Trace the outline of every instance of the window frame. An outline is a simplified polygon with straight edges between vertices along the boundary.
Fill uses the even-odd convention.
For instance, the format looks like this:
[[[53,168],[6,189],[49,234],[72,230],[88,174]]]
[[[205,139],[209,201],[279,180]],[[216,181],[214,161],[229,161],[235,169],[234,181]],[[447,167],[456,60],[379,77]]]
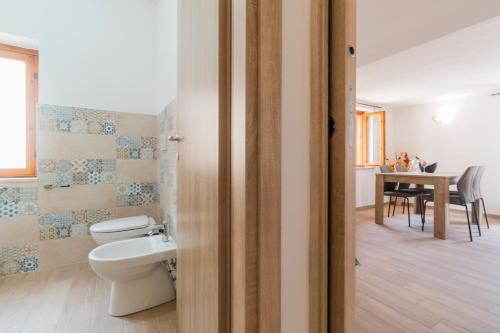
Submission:
[[[362,111],[356,111],[356,149],[356,167],[371,167],[380,166],[385,164],[386,156],[386,111],[376,111],[372,112]],[[368,154],[367,144],[368,140],[368,132],[367,128],[368,124],[368,117],[372,117],[375,116],[380,116],[381,120],[380,159],[380,163],[369,163],[367,158]],[[361,129],[358,128],[361,126]]]
[[[26,154],[26,168],[12,169],[0,169],[0,178],[11,178],[36,177],[36,106],[38,102],[38,50],[27,49],[0,43],[0,57],[18,60],[25,62],[26,66]]]

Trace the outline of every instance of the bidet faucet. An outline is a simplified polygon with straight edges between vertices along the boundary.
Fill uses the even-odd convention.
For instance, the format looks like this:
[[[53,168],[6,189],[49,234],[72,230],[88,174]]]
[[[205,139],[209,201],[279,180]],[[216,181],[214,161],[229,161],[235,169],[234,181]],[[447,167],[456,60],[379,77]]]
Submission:
[[[169,224],[166,222],[162,224],[156,224],[152,226],[151,225],[151,230],[149,231],[147,235],[150,236],[161,234],[162,234],[162,241],[164,242],[168,242],[169,240],[169,233],[170,235],[169,228]]]

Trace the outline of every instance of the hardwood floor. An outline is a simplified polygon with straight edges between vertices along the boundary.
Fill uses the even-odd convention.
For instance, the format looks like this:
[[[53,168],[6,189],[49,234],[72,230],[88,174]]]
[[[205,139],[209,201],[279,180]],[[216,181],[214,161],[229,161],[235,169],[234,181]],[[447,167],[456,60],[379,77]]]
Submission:
[[[479,238],[477,230],[473,225],[474,242],[470,242],[464,213],[451,211],[449,240],[440,240],[433,238],[433,222],[427,223],[424,233],[420,231],[420,218],[416,215],[412,215],[412,229],[408,228],[407,219],[398,207],[395,217],[391,217],[388,223],[382,226],[374,224],[374,209],[357,212],[357,256],[361,263],[356,272],[357,285],[356,302],[356,331],[384,333],[397,332],[476,332],[480,333],[493,332],[500,332],[500,220],[490,218],[491,229],[487,229],[483,218],[482,226],[483,236]],[[432,213],[428,212],[427,219],[432,221]]]
[[[128,316],[119,318],[110,317],[107,312],[110,288],[109,284],[97,276],[87,264],[82,264],[60,268],[47,272],[40,272],[16,276],[0,280],[0,333],[125,333],[176,333],[176,306],[175,302],[168,303],[152,309]]]
[[[474,242],[470,243],[464,213],[451,212],[450,239],[440,240],[433,238],[433,226],[430,220],[422,234],[418,216],[412,215],[412,229],[408,228],[406,218],[398,207],[397,215],[382,226],[374,224],[374,209],[357,212],[357,255],[362,265],[356,269],[357,286],[356,301],[356,331],[379,333],[406,332],[476,332],[481,333],[500,332],[500,219],[490,219],[491,229],[487,230],[484,222],[482,238],[477,236],[477,229],[474,229]],[[97,277],[86,263],[57,269],[52,271],[27,274],[0,280],[0,333],[176,333],[176,306],[174,302],[122,318],[110,317],[107,313],[110,287],[107,282]]]

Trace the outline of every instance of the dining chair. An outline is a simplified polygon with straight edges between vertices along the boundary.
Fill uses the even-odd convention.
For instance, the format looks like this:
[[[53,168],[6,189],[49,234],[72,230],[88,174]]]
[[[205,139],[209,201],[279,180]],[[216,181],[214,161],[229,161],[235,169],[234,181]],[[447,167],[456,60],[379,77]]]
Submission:
[[[484,166],[478,166],[477,172],[473,182],[474,194],[475,199],[481,201],[488,229],[490,228],[487,214],[485,206],[484,198],[482,194],[481,187],[482,179],[484,174],[485,168]],[[476,213],[478,217],[477,221],[478,219],[479,221],[480,207],[476,207]]]
[[[391,206],[393,202],[393,201],[392,197],[397,195],[396,189],[398,184],[397,183],[389,182],[385,182],[384,185],[384,196],[389,196],[389,204],[387,217],[391,216],[390,215]],[[381,167],[380,165],[380,172],[383,173],[391,173],[393,172],[390,167],[386,165],[382,165]]]
[[[435,163],[425,166],[424,171],[426,173],[435,173],[436,170],[438,166],[438,164],[436,161]]]
[[[453,205],[457,205],[465,207],[470,239],[471,243],[473,240],[469,212],[468,205],[471,204],[472,214],[476,214],[474,190],[474,181],[479,167],[473,166],[469,166],[464,173],[460,178],[457,184],[458,191],[454,192],[450,192],[449,203]],[[424,209],[424,225],[425,223],[425,214],[428,202],[434,202],[434,193],[425,196]],[[477,224],[479,236],[481,236],[481,231],[479,223]]]
[[[428,165],[423,168],[423,172],[428,173],[435,173],[437,169],[438,165],[438,164],[436,161],[435,163]],[[430,187],[426,187],[425,185],[421,186],[416,188],[422,192],[422,194],[428,194],[433,193],[434,189],[434,185],[430,185]]]
[[[403,183],[395,184],[398,186],[393,188],[394,183],[384,183],[384,195],[390,196],[388,215],[386,216],[390,217],[390,211],[391,207],[392,197],[394,197],[393,207],[393,211],[392,215],[394,216],[398,198],[403,198],[403,215],[405,212],[405,207],[407,208],[408,222],[408,226],[411,227],[410,206],[410,198],[415,198],[423,195],[422,193],[410,188],[410,184]],[[381,172],[392,172],[389,166],[384,165],[380,167]],[[423,200],[419,200],[422,204],[421,211],[421,219],[423,224],[424,219],[423,214]],[[402,172],[406,172],[406,169],[401,169],[398,165],[395,171]],[[391,184],[390,190],[386,192],[385,184]]]

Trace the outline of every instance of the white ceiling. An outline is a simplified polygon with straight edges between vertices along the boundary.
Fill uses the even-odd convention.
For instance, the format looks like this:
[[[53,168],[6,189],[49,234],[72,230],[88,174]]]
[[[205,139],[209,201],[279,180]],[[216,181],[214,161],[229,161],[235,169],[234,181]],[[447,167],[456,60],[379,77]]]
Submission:
[[[359,0],[360,12],[372,10],[375,16],[364,23],[359,23],[358,44],[358,87],[358,100],[384,106],[401,106],[419,104],[462,95],[500,90],[500,15],[500,0],[422,0],[418,1],[402,0]],[[439,15],[433,10],[428,9],[444,8],[444,3],[453,9],[453,15],[436,19]],[[388,17],[392,17],[392,28],[385,22],[381,24],[376,23],[382,19],[383,8],[374,8],[375,1],[377,6],[391,8],[387,13]],[[484,21],[486,14],[494,18]],[[362,20],[366,13],[359,16],[357,20]],[[483,22],[470,26],[478,20]],[[403,10],[401,3],[407,4]],[[450,3],[458,3],[454,8]],[[464,17],[468,11],[472,15]],[[396,15],[399,9],[402,15]],[[484,11],[485,6],[489,11]]]
[[[357,11],[358,65],[362,66],[424,43],[500,15],[500,0],[358,0]]]

